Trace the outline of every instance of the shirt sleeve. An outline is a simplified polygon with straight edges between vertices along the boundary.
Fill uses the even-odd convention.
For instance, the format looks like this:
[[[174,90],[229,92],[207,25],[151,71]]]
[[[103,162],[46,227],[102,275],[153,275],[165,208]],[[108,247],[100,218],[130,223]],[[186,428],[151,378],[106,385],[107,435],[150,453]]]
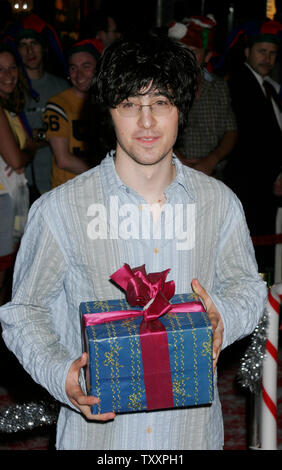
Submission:
[[[75,358],[70,357],[70,353],[60,342],[60,337],[54,330],[50,305],[59,295],[63,288],[66,266],[64,257],[52,234],[42,216],[40,206],[37,201],[30,210],[29,218],[15,265],[12,301],[0,308],[0,319],[2,324],[3,338],[8,348],[15,354],[22,365],[35,381],[44,387],[59,401],[73,407],[65,392],[65,381],[70,366]]]
[[[245,219],[241,204],[235,195],[230,192],[232,196],[229,210],[222,228],[218,249],[216,265],[216,275],[213,292],[208,292],[221,315],[224,326],[224,339],[222,347],[223,348],[244,337],[252,333],[259,322],[265,308],[267,296],[267,288],[266,284],[262,279],[257,270],[257,265],[253,246]]]
[[[61,137],[68,138],[69,128],[69,119],[67,114],[65,110],[61,104],[56,103],[56,101],[52,100],[47,103],[44,114],[42,116],[46,133],[46,137],[48,141],[52,137]]]

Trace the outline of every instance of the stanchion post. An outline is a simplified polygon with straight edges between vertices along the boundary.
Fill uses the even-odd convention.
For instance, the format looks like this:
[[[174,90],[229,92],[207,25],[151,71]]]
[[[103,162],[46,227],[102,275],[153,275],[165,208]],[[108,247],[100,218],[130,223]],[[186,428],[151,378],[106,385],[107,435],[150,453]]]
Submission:
[[[277,450],[277,377],[278,355],[279,321],[280,306],[282,297],[282,284],[277,284],[269,288],[267,304],[267,311],[269,316],[269,320],[267,336],[265,348],[265,358],[263,362],[262,369],[261,394],[262,398],[261,400],[260,433],[261,449],[266,450]]]

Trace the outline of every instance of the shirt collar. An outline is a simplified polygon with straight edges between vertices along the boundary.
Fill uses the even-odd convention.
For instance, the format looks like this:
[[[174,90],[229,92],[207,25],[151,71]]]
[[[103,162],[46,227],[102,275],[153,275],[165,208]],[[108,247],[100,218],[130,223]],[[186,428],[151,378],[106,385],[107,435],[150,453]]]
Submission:
[[[245,62],[245,64],[255,77],[261,86],[263,85],[264,78],[253,69],[249,64]]]
[[[118,175],[116,171],[114,161],[115,153],[114,149],[107,154],[105,158],[101,163],[101,173],[102,179],[104,183],[104,187],[107,188],[107,192],[106,197],[109,198],[110,196],[117,195],[117,193],[121,188],[125,188],[127,187],[123,182]],[[187,167],[181,163],[179,159],[173,154],[173,163],[176,168],[176,175],[174,179],[168,187],[166,188],[165,193],[168,195],[172,193],[180,185],[187,193],[192,200],[195,200],[195,195],[192,189],[192,184],[188,184],[191,177],[189,166]],[[184,167],[185,169],[185,175],[184,172]]]

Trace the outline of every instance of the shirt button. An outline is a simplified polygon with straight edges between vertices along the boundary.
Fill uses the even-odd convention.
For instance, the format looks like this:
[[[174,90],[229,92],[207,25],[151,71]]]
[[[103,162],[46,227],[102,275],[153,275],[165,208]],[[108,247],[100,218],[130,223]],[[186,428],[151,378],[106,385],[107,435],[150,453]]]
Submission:
[[[139,204],[139,210],[143,211],[141,210],[145,209],[143,208],[143,204]]]
[[[152,433],[152,427],[150,426],[148,427],[147,427],[146,431],[148,434]]]
[[[159,252],[158,248],[154,248],[154,253],[156,254],[160,253]]]

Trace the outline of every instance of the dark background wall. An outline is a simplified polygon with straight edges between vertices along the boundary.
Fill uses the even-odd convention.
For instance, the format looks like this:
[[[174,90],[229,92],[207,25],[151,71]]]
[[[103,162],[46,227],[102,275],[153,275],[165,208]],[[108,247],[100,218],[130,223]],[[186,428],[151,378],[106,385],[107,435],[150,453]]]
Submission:
[[[66,31],[70,31],[79,29],[80,19],[88,13],[90,14],[100,9],[105,9],[112,14],[118,19],[121,30],[127,32],[139,30],[149,30],[156,27],[165,27],[169,24],[171,20],[181,20],[184,16],[198,15],[212,13],[217,21],[217,47],[220,49],[224,42],[228,33],[234,27],[240,22],[252,19],[257,19],[264,18],[266,14],[266,10],[267,0],[63,0],[59,1],[53,0],[33,0],[34,12],[48,22],[56,27],[59,32],[61,28]],[[277,19],[282,20],[282,0],[276,0]],[[6,0],[0,0],[0,16],[4,14],[4,4],[10,3]],[[58,16],[66,19],[58,23]],[[58,7],[62,8],[63,4],[63,10],[59,12]]]

